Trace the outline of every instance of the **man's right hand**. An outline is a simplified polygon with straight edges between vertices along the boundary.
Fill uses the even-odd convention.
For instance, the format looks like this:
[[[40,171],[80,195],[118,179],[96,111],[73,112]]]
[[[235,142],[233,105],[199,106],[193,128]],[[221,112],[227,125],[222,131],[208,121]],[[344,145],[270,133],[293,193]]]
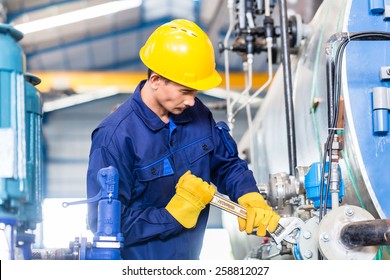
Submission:
[[[212,199],[216,191],[215,188],[206,182],[187,171],[186,173],[181,176],[176,186],[176,193],[166,207],[166,210],[182,225],[186,228],[192,228],[195,226],[200,213]]]
[[[257,229],[256,234],[259,236],[265,236],[267,228],[270,233],[274,232],[278,224],[280,217],[277,213],[272,210],[270,206],[268,206],[261,194],[256,192],[251,192],[241,196],[238,200],[239,204],[245,207],[247,211],[247,218],[245,219],[238,217],[239,227],[240,232],[246,230],[247,234],[251,234],[256,227]]]

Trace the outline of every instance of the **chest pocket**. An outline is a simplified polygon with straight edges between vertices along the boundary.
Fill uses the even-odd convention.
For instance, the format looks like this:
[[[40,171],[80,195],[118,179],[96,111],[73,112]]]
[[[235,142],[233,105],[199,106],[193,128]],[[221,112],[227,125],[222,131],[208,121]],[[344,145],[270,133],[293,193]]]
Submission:
[[[170,161],[168,157],[166,157],[150,165],[141,168],[137,168],[134,170],[136,175],[135,189],[134,190],[137,194],[137,202],[139,208],[145,208],[150,206],[161,207],[165,206],[171,198],[175,190],[174,188],[175,184],[173,180],[173,176],[168,176],[174,174],[174,172]]]
[[[152,164],[148,166],[140,168],[135,169],[135,172],[139,181],[141,182],[145,182],[154,180],[165,176],[172,175],[174,172],[168,157]]]
[[[185,149],[185,153],[188,160],[190,164],[192,164],[210,153],[214,150],[214,145],[211,139],[212,138],[207,138],[203,140],[193,144],[189,146]]]

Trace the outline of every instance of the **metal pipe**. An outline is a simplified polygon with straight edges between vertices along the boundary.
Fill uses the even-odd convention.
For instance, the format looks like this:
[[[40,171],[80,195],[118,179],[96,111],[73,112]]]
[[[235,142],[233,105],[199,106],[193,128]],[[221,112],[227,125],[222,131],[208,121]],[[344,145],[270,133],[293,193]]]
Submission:
[[[243,65],[245,71],[245,62],[247,65],[247,72],[246,76],[247,78],[246,85],[245,89],[241,93],[240,97],[234,100],[230,104],[230,108],[231,106],[232,110],[236,103],[240,100],[241,96],[249,96],[252,87],[253,71],[252,72],[253,66],[254,45],[253,41],[254,39],[252,34],[250,32],[245,36],[246,48],[246,63],[244,60]],[[251,0],[247,0],[243,1],[240,1],[239,14],[245,14],[245,26],[241,26],[240,22],[240,29],[248,29],[248,31],[252,28],[254,28],[254,21],[252,11],[252,4],[253,4]],[[232,113],[231,115],[228,115],[228,121],[231,126],[231,131],[235,119],[236,113]],[[244,105],[241,109],[247,105]],[[238,110],[235,111],[238,112]]]
[[[289,164],[290,175],[295,176],[295,169],[297,165],[296,152],[295,126],[294,117],[294,109],[292,89],[291,67],[290,58],[290,53],[288,35],[288,25],[287,6],[285,0],[279,0],[280,20],[282,52],[284,78],[285,96],[286,115],[287,133],[288,148]]]
[[[354,222],[344,226],[341,230],[340,235],[341,242],[348,248],[353,248],[367,246],[373,246],[390,245],[390,219],[380,219],[376,220],[370,220],[366,221]]]
[[[246,17],[245,13],[246,1],[244,0],[240,0],[238,4],[238,14],[239,28],[241,29],[245,29],[246,27]]]
[[[265,14],[263,14],[267,17],[271,16],[270,4],[270,0],[265,0],[264,9],[265,7]]]
[[[326,70],[327,92],[328,114],[328,128],[331,128],[332,125],[334,108],[333,106],[334,102],[334,75],[335,67],[332,46],[327,46],[326,51]]]
[[[249,94],[252,87],[253,81],[253,54],[248,54],[247,57],[247,61],[243,63],[243,69],[247,71],[246,76],[246,86],[245,88],[240,94],[237,98],[230,103],[230,107],[232,108],[236,105],[235,104],[239,102],[241,98],[245,96],[249,97]],[[228,116],[228,121],[230,125],[231,123],[231,129],[232,131],[233,124],[235,120],[236,119],[234,119],[238,112],[248,104],[250,103],[248,101],[247,103],[243,105],[237,110],[233,113],[229,115]],[[246,62],[246,66],[245,68],[245,64]]]
[[[227,9],[228,7],[229,15],[229,26],[228,30],[224,39],[224,49],[225,71],[226,88],[227,98],[226,96],[227,104],[227,117],[229,126],[232,131],[233,127],[233,123],[231,122],[230,121],[232,113],[231,97],[230,84],[229,54],[228,45],[231,34],[234,28],[234,1],[232,0],[228,0]]]
[[[250,152],[249,150],[250,155],[249,162],[253,163],[255,159],[254,158],[254,149],[253,136],[253,125],[251,111],[251,104],[248,102],[246,106],[247,119],[249,135],[250,135],[249,139],[250,145]],[[252,71],[253,63],[253,54],[248,54],[248,62],[250,59],[250,63],[248,63],[250,68],[250,72],[248,72],[248,76],[247,83],[251,83],[249,84],[252,85],[253,75]],[[247,96],[249,97],[249,92],[247,92]]]
[[[52,248],[48,249],[36,249],[32,250],[32,260],[78,260],[78,252],[75,252],[68,248]]]
[[[231,119],[234,119],[237,114],[245,107],[249,104],[251,104],[255,102],[258,95],[260,95],[271,83],[273,78],[272,59],[272,38],[266,38],[267,44],[268,64],[268,78],[266,82],[255,92],[253,94],[247,101],[247,102],[243,104],[231,115]]]

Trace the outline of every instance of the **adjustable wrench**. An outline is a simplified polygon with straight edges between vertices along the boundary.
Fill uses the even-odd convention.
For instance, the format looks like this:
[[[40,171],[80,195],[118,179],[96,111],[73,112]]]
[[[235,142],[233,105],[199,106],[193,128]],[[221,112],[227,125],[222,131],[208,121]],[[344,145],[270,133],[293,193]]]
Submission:
[[[296,238],[295,231],[301,228],[305,224],[300,218],[294,217],[287,217],[285,218],[281,218],[278,225],[273,233],[269,233],[276,243],[279,244],[284,240],[289,243],[296,244],[297,242]],[[221,194],[216,193],[213,198],[210,204],[237,216],[246,219],[246,215],[247,213],[246,209],[242,206],[227,199],[220,195]]]

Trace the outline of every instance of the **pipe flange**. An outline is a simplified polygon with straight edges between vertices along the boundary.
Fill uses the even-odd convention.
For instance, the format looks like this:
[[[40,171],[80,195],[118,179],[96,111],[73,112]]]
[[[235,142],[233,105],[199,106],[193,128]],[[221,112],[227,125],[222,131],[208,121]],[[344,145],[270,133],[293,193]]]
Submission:
[[[378,252],[379,248],[378,246],[371,246],[355,248],[348,248],[341,243],[340,233],[343,227],[349,223],[367,220],[374,220],[374,217],[367,211],[359,207],[350,205],[346,205],[333,210],[322,219],[319,226],[318,237],[319,248],[324,258],[332,260],[372,260]]]
[[[319,222],[319,218],[315,216],[306,221],[302,227],[301,227],[298,239],[297,246],[299,250],[299,256],[297,256],[298,259],[309,260],[318,260],[318,236]]]

